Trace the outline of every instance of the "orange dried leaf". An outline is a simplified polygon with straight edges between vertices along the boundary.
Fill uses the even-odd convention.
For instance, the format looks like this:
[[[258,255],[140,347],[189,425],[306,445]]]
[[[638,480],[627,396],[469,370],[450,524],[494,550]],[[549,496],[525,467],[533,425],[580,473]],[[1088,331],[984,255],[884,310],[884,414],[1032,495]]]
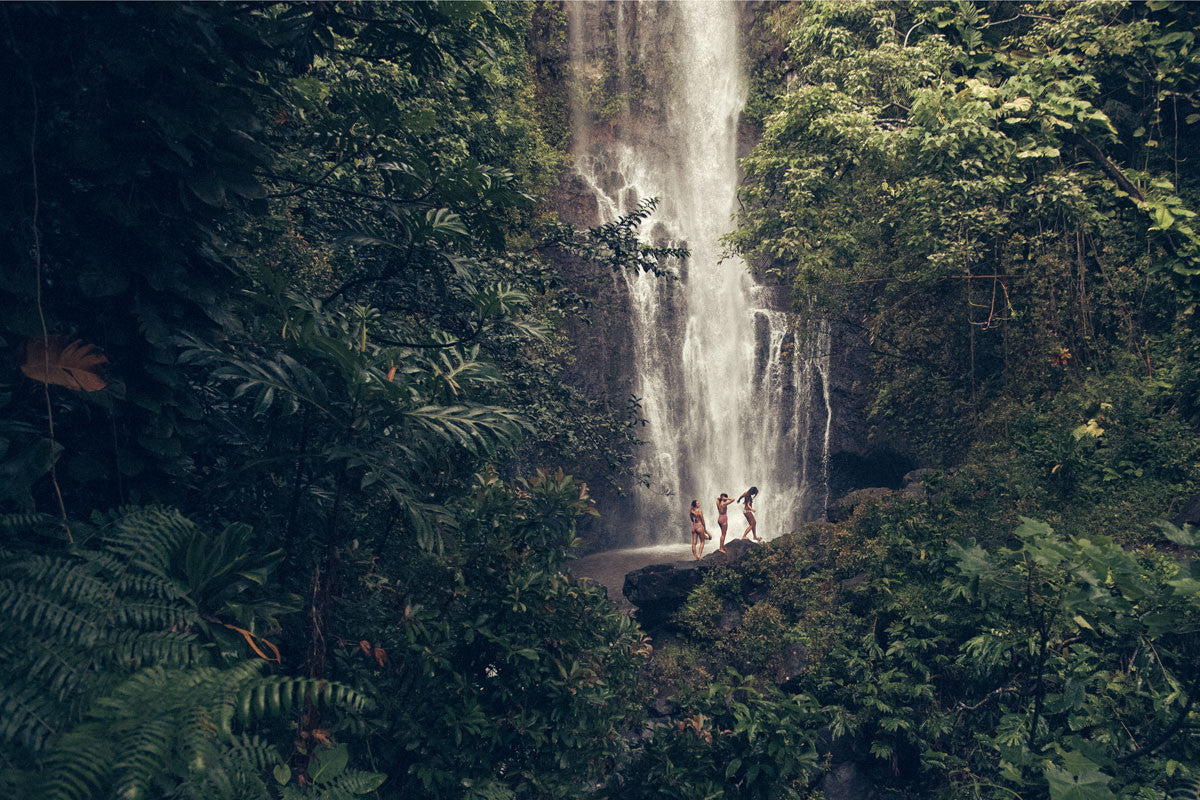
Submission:
[[[382,648],[376,647],[374,650],[374,657],[380,667],[386,666],[388,658],[386,651]]]
[[[332,747],[330,732],[328,729],[313,729],[311,732],[312,738],[321,744],[327,747]]]
[[[371,644],[366,640],[362,640],[359,642],[359,646],[363,653],[370,656],[372,649]]]
[[[52,336],[44,339],[40,338],[30,339],[26,345],[26,358],[20,369],[27,377],[43,383],[59,385],[73,390],[92,392],[105,388],[106,382],[100,375],[97,368],[108,361],[105,356],[95,351],[95,346],[78,340],[68,343],[64,336]]]
[[[281,663],[281,655],[277,646],[265,639],[259,637],[247,630],[232,624],[222,623],[226,628],[239,632],[248,644],[258,656],[267,661]],[[263,649],[258,646],[256,640],[261,642],[270,651],[272,655],[268,655]]]

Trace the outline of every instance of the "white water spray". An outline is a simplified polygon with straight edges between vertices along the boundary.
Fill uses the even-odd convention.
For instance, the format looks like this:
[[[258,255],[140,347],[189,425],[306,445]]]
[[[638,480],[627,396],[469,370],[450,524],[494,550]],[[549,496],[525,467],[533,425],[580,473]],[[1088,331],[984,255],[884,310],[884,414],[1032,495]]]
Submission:
[[[627,274],[637,387],[647,423],[639,468],[650,477],[651,487],[636,491],[636,533],[626,541],[639,544],[674,541],[684,535],[689,501],[699,498],[716,535],[715,497],[723,491],[735,497],[752,485],[759,486],[759,536],[772,539],[824,510],[831,421],[829,330],[825,322],[800,323],[792,312],[771,308],[740,258],[722,259],[721,237],[731,229],[736,204],[738,121],[746,95],[733,2],[688,2],[619,4],[567,3],[571,57],[580,73],[596,67],[586,59],[607,36],[615,35],[614,69],[621,98],[629,96],[631,64],[645,76],[648,93],[658,95],[654,111],[635,119],[624,100],[619,125],[593,130],[583,109],[573,108],[576,167],[596,195],[605,222],[632,211],[639,199],[658,196],[662,202],[648,224],[653,240],[685,244],[692,254],[680,268],[681,281],[671,283],[649,273]],[[729,537],[739,537],[746,526],[735,505],[730,516]]]

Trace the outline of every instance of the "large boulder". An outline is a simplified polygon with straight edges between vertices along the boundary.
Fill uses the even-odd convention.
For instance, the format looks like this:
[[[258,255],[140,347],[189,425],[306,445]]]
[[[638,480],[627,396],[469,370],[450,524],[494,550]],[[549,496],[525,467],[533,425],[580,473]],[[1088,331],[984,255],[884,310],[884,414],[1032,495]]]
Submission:
[[[700,563],[708,567],[732,563],[741,560],[758,544],[750,540],[738,538],[726,541],[725,548],[727,552],[723,553],[716,550],[716,539],[708,544],[712,549],[703,559]]]
[[[625,575],[622,593],[637,609],[636,616],[644,629],[651,630],[663,626],[682,605],[691,591],[701,584],[705,572],[698,561],[653,564]]]
[[[726,554],[714,551],[700,560],[653,564],[626,574],[622,590],[623,595],[637,608],[637,618],[645,630],[652,630],[666,625],[672,615],[682,606],[690,592],[701,584],[707,571],[718,566],[732,563],[741,559],[756,545],[748,540],[736,539],[726,543]]]
[[[882,487],[872,487],[852,491],[830,504],[826,512],[827,521],[836,523],[842,522],[850,518],[858,507],[866,503],[876,501],[892,494],[893,490]]]

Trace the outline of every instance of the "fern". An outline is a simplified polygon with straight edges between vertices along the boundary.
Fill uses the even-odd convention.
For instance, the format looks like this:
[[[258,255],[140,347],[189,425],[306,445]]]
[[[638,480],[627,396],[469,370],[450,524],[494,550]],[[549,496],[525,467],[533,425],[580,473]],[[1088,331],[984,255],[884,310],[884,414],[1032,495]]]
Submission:
[[[334,778],[325,783],[315,785],[315,800],[347,800],[370,793],[381,786],[385,778],[383,774],[355,771],[345,773]]]
[[[99,547],[70,553],[4,553],[0,563],[0,708],[5,712],[0,728],[0,743],[16,746],[16,759],[28,763],[98,695],[136,669],[153,663],[181,667],[206,662],[207,656],[189,631],[199,620],[194,605],[165,572],[173,551],[196,530],[176,512],[152,508],[127,510],[107,520],[100,518],[92,539]],[[45,524],[40,515],[9,515],[0,523],[18,535]]]
[[[282,761],[277,750],[252,732],[251,727],[293,716],[308,705],[360,712],[369,706],[366,698],[351,688],[325,681],[262,674],[266,662],[254,660],[223,667],[212,664],[213,649],[198,641],[196,631],[224,630],[217,612],[228,612],[248,628],[291,609],[287,601],[259,604],[243,590],[263,583],[280,554],[252,555],[253,535],[248,526],[231,524],[215,537],[207,535],[176,511],[150,506],[94,516],[90,526],[81,525],[90,546],[71,552],[21,552],[0,549],[0,741],[5,753],[0,781],[6,796],[35,796],[52,800],[100,797],[140,798],[167,795],[208,800],[272,797],[263,776]],[[357,794],[378,777],[347,772],[338,784],[322,788],[315,796],[333,798]],[[0,527],[19,537],[47,524],[41,514],[0,517]],[[223,606],[228,596],[238,597],[236,608]]]
[[[1185,778],[1178,783],[1168,795],[1169,800],[1200,800],[1200,778]]]
[[[48,514],[36,512],[22,513],[0,514],[0,529],[16,532],[27,532],[43,527],[50,527],[60,525],[58,519]]]
[[[136,673],[94,704],[87,721],[61,738],[47,759],[47,778],[38,795],[49,800],[76,800],[106,794],[127,798],[146,797],[151,786],[176,783],[188,794],[198,797],[268,797],[260,776],[265,768],[283,762],[278,753],[258,738],[239,730],[260,720],[287,718],[305,702],[318,706],[360,711],[369,705],[365,697],[350,688],[325,681],[263,676],[263,662],[246,662],[232,668],[198,667],[181,670],[152,667]]]
[[[197,527],[175,510],[152,507],[147,507],[128,514],[115,523],[113,532],[107,537],[107,549],[111,552],[127,558],[146,573],[164,578],[168,576],[172,560],[179,551],[187,547],[198,533]]]

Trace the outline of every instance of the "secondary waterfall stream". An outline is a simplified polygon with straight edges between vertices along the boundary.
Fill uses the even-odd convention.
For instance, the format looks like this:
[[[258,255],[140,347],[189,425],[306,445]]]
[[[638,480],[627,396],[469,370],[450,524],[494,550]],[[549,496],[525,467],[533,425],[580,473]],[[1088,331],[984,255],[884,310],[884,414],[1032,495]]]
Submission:
[[[629,544],[677,542],[685,537],[687,508],[693,498],[701,500],[711,533],[717,534],[715,499],[722,491],[735,497],[752,485],[759,487],[759,535],[770,539],[821,513],[827,501],[827,469],[831,423],[829,329],[823,321],[799,319],[790,309],[786,288],[759,286],[739,258],[722,258],[721,237],[731,229],[737,201],[739,118],[746,99],[736,4],[729,2],[646,2],[634,3],[565,3],[576,87],[572,112],[576,169],[597,197],[604,222],[633,210],[640,199],[658,197],[661,203],[647,224],[651,241],[686,245],[691,256],[678,266],[680,281],[667,281],[648,273],[617,275],[630,299],[635,384],[646,422],[639,468],[651,485],[635,488],[636,531]],[[746,526],[736,506],[730,516],[730,537],[740,536]]]

